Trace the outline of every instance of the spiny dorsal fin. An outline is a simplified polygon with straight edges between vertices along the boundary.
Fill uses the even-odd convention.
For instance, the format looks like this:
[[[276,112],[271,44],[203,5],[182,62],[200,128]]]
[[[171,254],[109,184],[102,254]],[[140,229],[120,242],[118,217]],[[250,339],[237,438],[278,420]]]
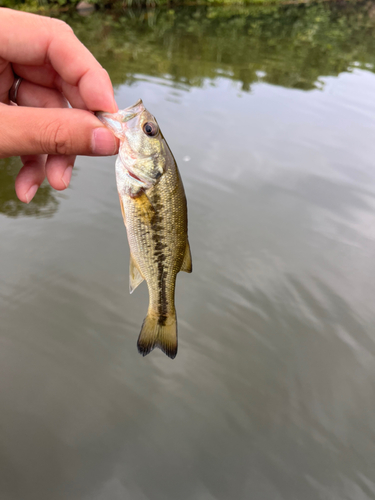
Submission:
[[[183,262],[181,267],[181,271],[188,272],[186,273],[191,273],[192,271],[192,261],[190,248],[189,241],[187,240],[184,257]]]
[[[132,255],[131,253],[130,256],[129,277],[129,290],[131,295],[133,292],[139,285],[144,280]]]

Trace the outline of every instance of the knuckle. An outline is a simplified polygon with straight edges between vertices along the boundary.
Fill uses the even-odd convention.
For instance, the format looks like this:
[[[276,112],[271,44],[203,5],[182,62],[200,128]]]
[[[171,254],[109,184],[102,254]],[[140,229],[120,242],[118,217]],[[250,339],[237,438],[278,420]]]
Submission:
[[[102,69],[104,76],[108,78],[110,81],[110,77],[108,71],[104,68],[102,66]]]
[[[72,28],[65,22],[59,19],[54,19],[52,20],[53,22],[56,30],[58,30],[66,34],[69,33],[73,34],[74,33]]]
[[[71,149],[72,145],[71,138],[68,129],[64,125],[59,122],[55,121],[47,125],[44,131],[41,136],[43,142],[42,147],[48,152],[54,154],[67,155]]]

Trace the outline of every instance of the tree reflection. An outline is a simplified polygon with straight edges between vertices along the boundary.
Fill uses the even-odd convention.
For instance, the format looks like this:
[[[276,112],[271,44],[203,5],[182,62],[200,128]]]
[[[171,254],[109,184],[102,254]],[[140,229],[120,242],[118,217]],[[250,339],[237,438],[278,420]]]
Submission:
[[[337,4],[320,3],[309,5],[298,5],[202,6],[133,11],[129,9],[121,12],[96,12],[92,16],[84,18],[75,13],[65,14],[59,16],[70,24],[77,35],[109,72],[114,84],[132,84],[135,80],[146,76],[163,78],[168,84],[183,88],[204,86],[208,80],[213,84],[217,78],[227,78],[240,83],[243,91],[248,92],[254,83],[261,81],[286,87],[306,90],[319,89],[323,86],[322,76],[336,76],[340,73],[358,68],[374,71],[375,59],[375,3]],[[0,212],[13,217],[24,215],[50,216],[56,211],[58,204],[49,185],[40,188],[34,200],[28,206],[19,201],[14,193],[14,181],[20,166],[17,159],[0,160]]]
[[[375,60],[375,34],[374,3],[357,4],[269,5],[214,7],[187,7],[176,9],[162,9],[136,12],[129,10],[118,13],[96,13],[87,19],[74,15],[67,15],[63,18],[72,26],[78,36],[89,48],[109,72],[114,84],[133,83],[134,75],[167,76],[175,84],[202,86],[206,80],[223,76],[241,82],[243,91],[249,91],[254,82],[262,81],[286,87],[308,90],[322,87],[321,76],[337,76],[340,72],[353,70],[353,65],[372,71]]]
[[[0,159],[0,213],[10,217],[28,216],[51,217],[56,211],[58,206],[58,202],[55,197],[52,188],[47,184],[41,186],[33,200],[28,204],[21,202],[16,195],[14,185],[17,174],[20,170],[21,164],[19,158],[9,158],[5,159]]]

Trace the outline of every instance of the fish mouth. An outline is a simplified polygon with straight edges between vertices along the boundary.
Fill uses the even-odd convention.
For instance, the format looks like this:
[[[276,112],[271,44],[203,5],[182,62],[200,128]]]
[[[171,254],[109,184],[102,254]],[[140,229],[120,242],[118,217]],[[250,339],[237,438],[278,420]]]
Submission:
[[[122,134],[123,124],[129,121],[146,110],[141,99],[139,99],[135,104],[116,113],[100,112],[96,112],[95,115],[102,123],[112,130],[115,135],[120,138],[121,134]]]
[[[134,173],[132,167],[133,162],[136,161],[138,155],[132,150],[128,142],[128,133],[133,134],[139,125],[139,118],[131,122],[132,120],[147,110],[140,98],[135,104],[116,113],[100,112],[96,112],[95,116],[120,139],[120,144],[119,157],[128,177],[128,180],[139,185],[143,188],[150,188],[155,184],[156,180],[145,174],[137,172],[137,174]]]

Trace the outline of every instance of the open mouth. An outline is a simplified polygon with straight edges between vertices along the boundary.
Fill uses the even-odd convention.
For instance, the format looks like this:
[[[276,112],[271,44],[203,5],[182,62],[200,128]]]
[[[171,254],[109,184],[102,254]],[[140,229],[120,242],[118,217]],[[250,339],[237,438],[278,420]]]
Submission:
[[[114,133],[117,137],[122,138],[123,134],[123,127],[126,127],[125,123],[130,121],[145,110],[144,106],[141,100],[138,100],[134,105],[127,108],[123,110],[120,110],[116,113],[101,112],[99,111],[95,113],[95,116]]]

